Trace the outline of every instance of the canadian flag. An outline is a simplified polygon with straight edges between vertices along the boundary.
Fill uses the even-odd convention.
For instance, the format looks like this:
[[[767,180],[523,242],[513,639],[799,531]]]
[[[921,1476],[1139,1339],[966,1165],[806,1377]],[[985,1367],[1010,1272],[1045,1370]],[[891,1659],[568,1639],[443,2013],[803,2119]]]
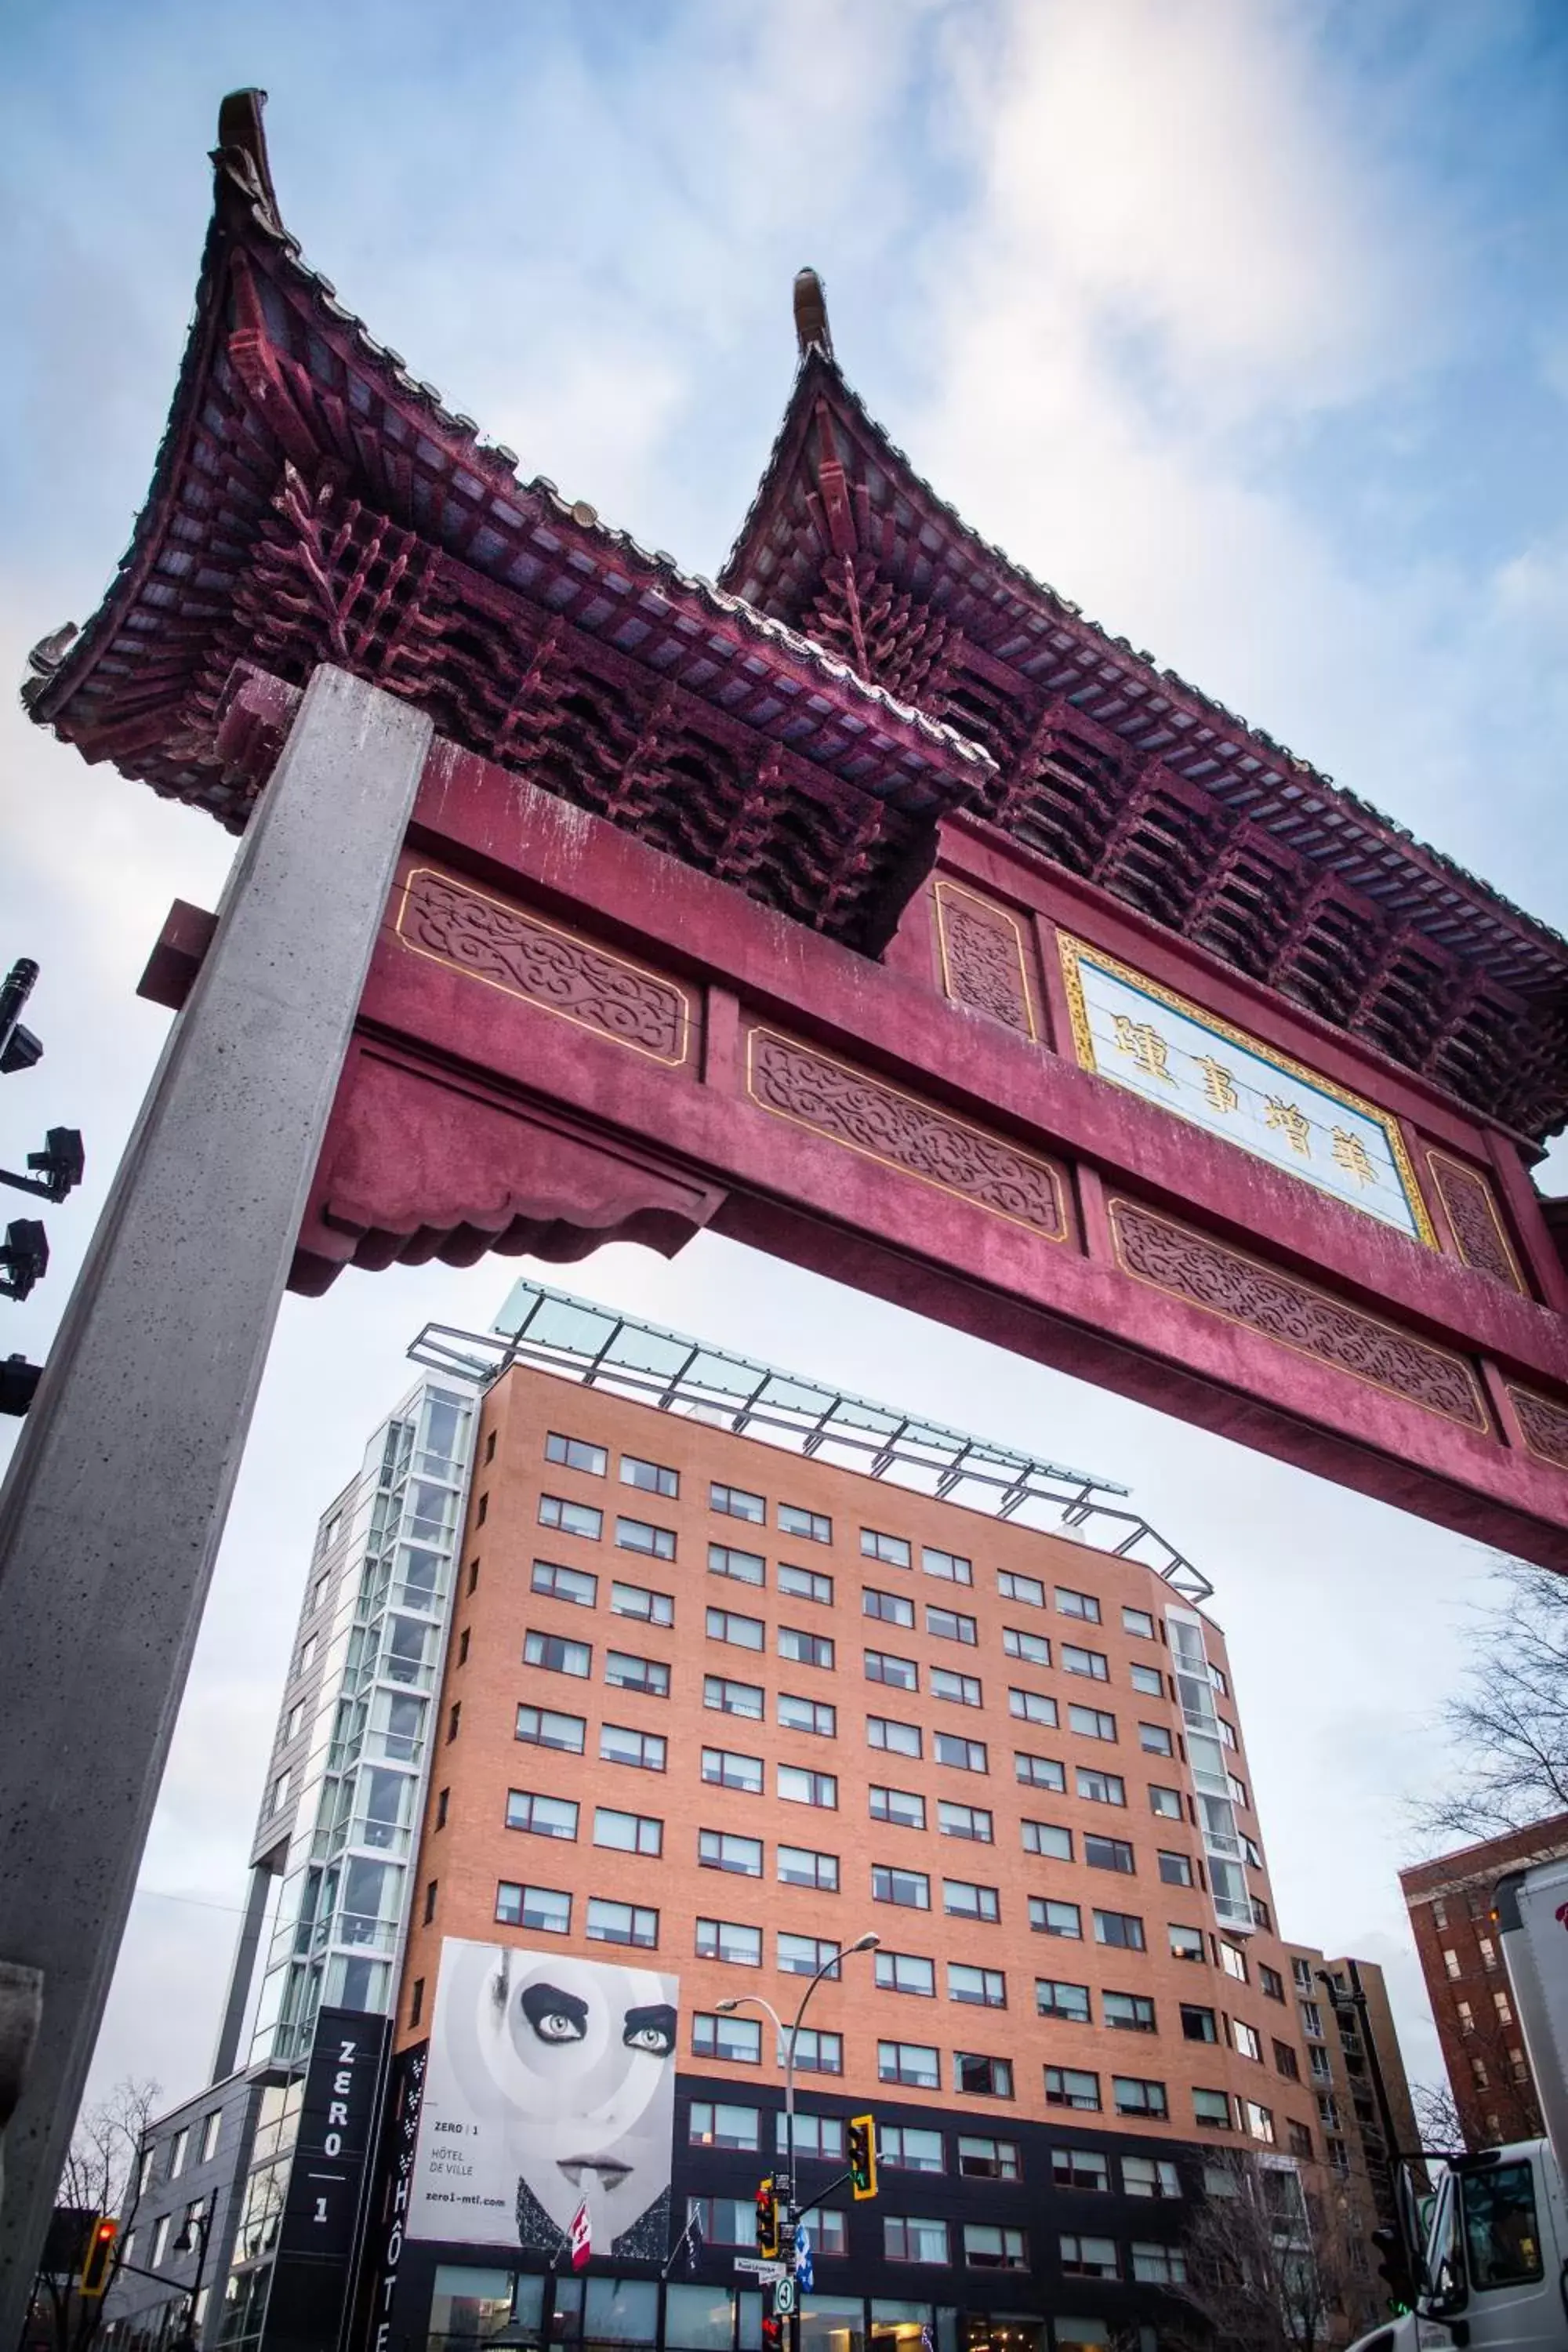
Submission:
[[[581,2271],[586,2267],[591,2258],[591,2228],[588,2203],[584,2198],[573,2219],[570,2231],[571,2261],[574,2271]]]

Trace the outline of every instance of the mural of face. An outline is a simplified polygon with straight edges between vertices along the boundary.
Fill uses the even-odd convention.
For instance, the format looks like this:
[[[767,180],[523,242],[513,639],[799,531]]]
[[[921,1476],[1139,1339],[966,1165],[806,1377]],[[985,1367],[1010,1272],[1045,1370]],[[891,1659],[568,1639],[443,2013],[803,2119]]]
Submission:
[[[443,1951],[422,2117],[411,2228],[414,2235],[473,2243],[518,2242],[518,2183],[562,2231],[586,2198],[595,2249],[606,2252],[669,2188],[678,1981],[658,1973],[548,1952],[447,1939]]]

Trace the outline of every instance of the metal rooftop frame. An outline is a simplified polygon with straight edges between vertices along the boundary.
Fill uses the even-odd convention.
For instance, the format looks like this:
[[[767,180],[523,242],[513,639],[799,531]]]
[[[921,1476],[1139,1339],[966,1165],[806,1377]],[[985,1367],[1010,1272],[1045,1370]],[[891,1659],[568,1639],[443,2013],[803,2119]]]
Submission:
[[[1214,1593],[1211,1582],[1137,1512],[1108,1498],[1127,1498],[1124,1486],[866,1399],[531,1281],[520,1280],[487,1334],[435,1323],[426,1325],[408,1349],[411,1360],[430,1370],[490,1383],[519,1364],[756,1438],[805,1457],[819,1456],[862,1474],[1085,1544],[1151,1568],[1185,1599],[1202,1603]]]

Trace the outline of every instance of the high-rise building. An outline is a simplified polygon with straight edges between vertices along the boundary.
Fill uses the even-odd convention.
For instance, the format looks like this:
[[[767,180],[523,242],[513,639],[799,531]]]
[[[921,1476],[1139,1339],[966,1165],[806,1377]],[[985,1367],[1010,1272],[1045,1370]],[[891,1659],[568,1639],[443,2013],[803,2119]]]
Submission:
[[[1540,2136],[1544,2126],[1491,1915],[1494,1891],[1500,1877],[1568,1854],[1568,1814],[1559,1814],[1402,1870],[1401,1881],[1450,2085],[1467,2146],[1475,2148]]]

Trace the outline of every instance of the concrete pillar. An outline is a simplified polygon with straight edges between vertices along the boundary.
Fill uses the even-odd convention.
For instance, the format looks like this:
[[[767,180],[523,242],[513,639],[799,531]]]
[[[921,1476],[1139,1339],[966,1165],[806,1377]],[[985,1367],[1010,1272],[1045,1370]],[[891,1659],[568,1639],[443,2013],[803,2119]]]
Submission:
[[[247,1902],[239,1930],[212,2074],[213,2083],[221,2082],[236,2070],[241,2038],[254,1985],[258,1948],[269,1893],[275,1882],[275,1874],[262,1863],[252,1867]]]
[[[6,2200],[0,2216],[0,2347],[16,2344],[122,1931],[239,1460],[310,1184],[432,731],[428,719],[378,689],[326,666],[316,671],[237,856],[212,944],[171,1034],[71,1297],[0,1499],[0,1962],[42,1970],[42,2027],[5,2142]]]

